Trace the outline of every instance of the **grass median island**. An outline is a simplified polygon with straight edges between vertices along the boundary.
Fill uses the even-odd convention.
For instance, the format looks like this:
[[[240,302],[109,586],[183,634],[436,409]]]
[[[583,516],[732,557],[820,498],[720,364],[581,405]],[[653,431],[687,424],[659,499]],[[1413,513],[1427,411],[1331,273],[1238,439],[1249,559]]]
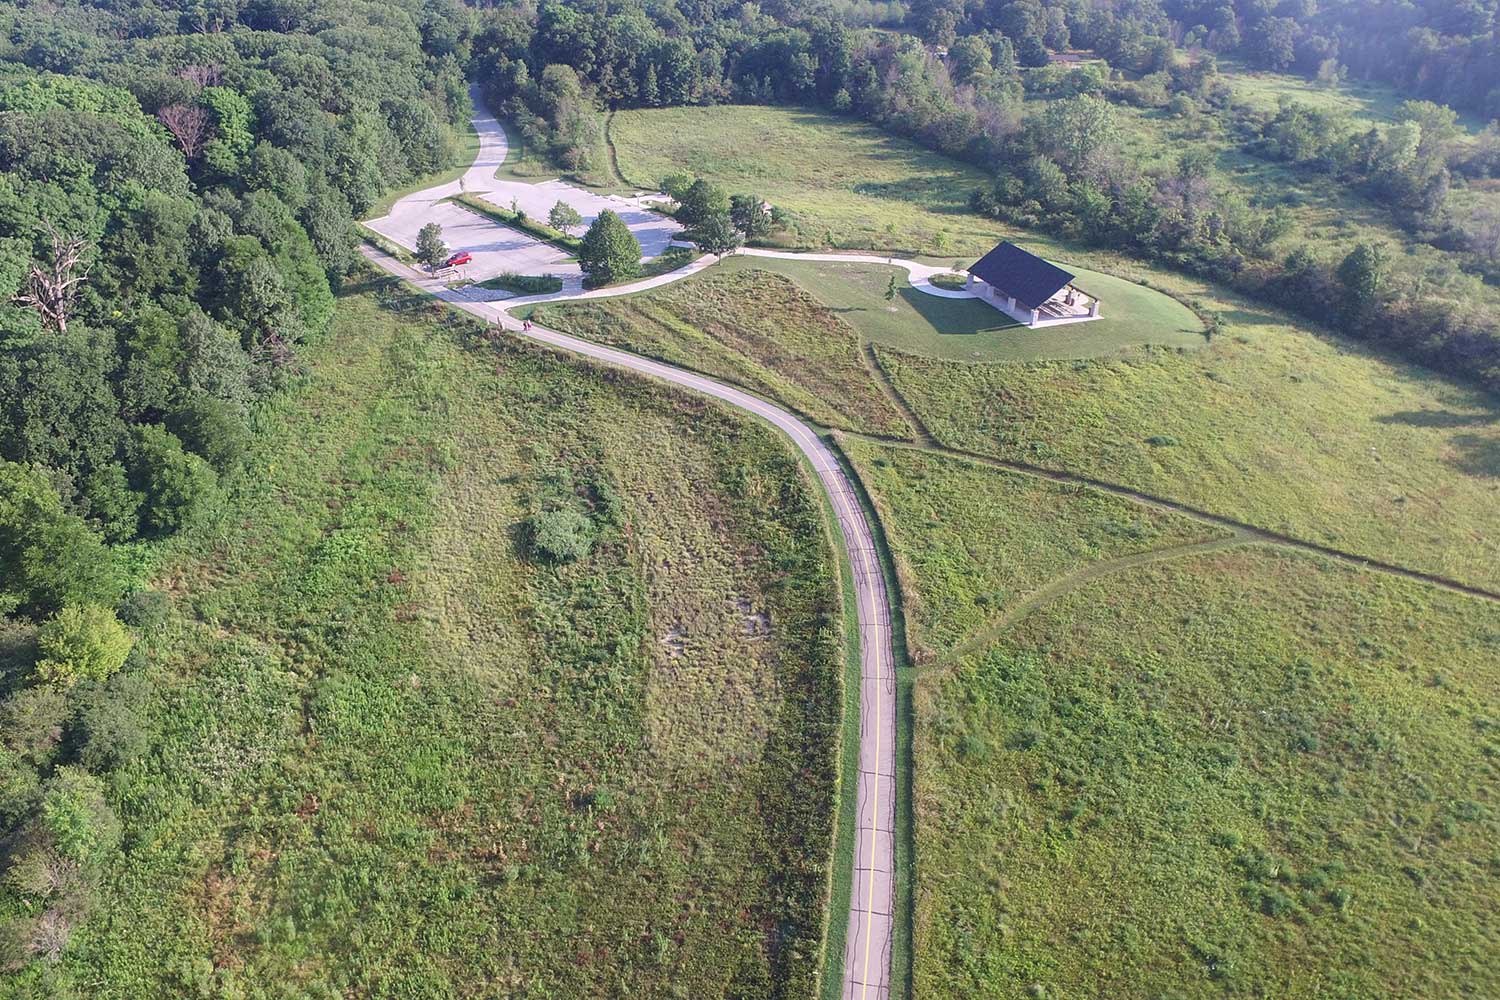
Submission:
[[[268,430],[215,522],[171,542],[155,581],[169,601],[163,626],[143,643],[151,701],[147,753],[119,774],[109,798],[124,822],[124,856],[60,964],[46,969],[49,991],[106,984],[121,994],[159,996],[289,990],[310,995],[479,996],[546,990],[553,996],[806,996],[814,991],[827,885],[843,654],[839,597],[820,502],[788,446],[749,417],[507,339],[485,344],[474,326],[386,278],[345,293],[329,340],[307,353],[308,377],[262,415]],[[0,889],[0,916],[27,904]],[[39,962],[17,989],[41,991]]]
[[[780,401],[826,425],[897,436],[909,436],[912,431],[895,405],[884,395],[861,356],[861,347],[856,332],[787,279],[761,271],[716,269],[702,276],[629,297],[542,306],[532,314],[539,323],[583,337],[721,377]]]
[[[1252,546],[1139,567],[1080,588],[1033,612],[986,651],[918,681],[917,996],[1285,997],[1478,996],[1500,992],[1497,861],[1500,718],[1500,609],[1488,602]]]
[[[849,438],[842,443],[879,512],[897,567],[912,645],[922,661],[946,652],[1041,587],[1088,564],[1228,536],[1223,530],[1086,489],[1068,487],[912,448]]]
[[[579,238],[569,236],[525,214],[500,207],[479,196],[463,193],[448,199],[503,225],[519,230],[570,254],[577,254],[582,243]]]
[[[494,290],[510,291],[520,295],[549,294],[561,291],[563,286],[563,280],[555,275],[523,275],[511,273],[505,273],[476,283],[479,287]]]
[[[1496,501],[1500,498],[1500,406],[1492,397],[1454,385],[1413,366],[1393,363],[1350,346],[1266,324],[1249,336],[1216,337],[1209,349],[1188,353],[1146,348],[1117,359],[996,366],[959,365],[877,348],[881,364],[899,392],[939,441],[952,447],[1099,478],[1337,548],[1494,589],[1500,586],[1500,533],[1495,530]]]

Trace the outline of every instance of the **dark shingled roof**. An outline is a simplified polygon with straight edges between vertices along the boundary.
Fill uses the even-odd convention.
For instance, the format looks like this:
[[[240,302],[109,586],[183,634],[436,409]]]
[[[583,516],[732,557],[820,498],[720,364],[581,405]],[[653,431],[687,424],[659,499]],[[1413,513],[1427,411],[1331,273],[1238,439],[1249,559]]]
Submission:
[[[1071,282],[1075,276],[1009,242],[1003,242],[969,268],[971,274],[983,280],[1008,296],[1014,296],[1018,303],[1028,309],[1036,309]]]

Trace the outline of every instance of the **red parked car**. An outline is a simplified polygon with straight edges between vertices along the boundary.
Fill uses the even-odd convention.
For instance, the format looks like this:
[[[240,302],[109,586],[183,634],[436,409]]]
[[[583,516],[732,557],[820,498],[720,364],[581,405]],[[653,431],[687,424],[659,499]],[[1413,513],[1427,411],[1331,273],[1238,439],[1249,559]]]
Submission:
[[[469,252],[461,251],[454,254],[447,259],[444,266],[449,267],[454,267],[469,264],[472,260],[472,256]]]

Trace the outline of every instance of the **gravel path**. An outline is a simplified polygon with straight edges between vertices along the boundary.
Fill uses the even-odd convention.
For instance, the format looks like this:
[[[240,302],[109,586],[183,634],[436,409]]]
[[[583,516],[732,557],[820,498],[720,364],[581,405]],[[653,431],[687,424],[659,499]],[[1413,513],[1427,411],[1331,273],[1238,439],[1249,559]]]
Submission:
[[[707,395],[761,418],[786,435],[810,463],[832,505],[850,559],[856,598],[861,661],[860,734],[854,873],[843,967],[844,1000],[888,1000],[894,911],[894,820],[896,801],[896,693],[889,596],[868,519],[841,464],[826,443],[805,423],[779,406],[706,376],[534,325],[528,330],[508,310],[528,304],[625,295],[664,285],[712,266],[718,259],[707,255],[673,272],[630,284],[584,292],[575,270],[563,276],[566,285],[560,293],[495,300],[493,292],[455,289],[370,247],[361,248],[367,260],[486,321],[529,339]],[[589,218],[603,206],[621,212],[650,257],[665,249],[677,225],[641,208],[641,199],[609,199],[556,181],[535,185],[496,181],[493,174],[505,157],[505,134],[474,94],[480,149],[474,165],[460,180],[401,198],[388,215],[367,225],[406,246],[414,247],[416,231],[440,210],[451,209],[464,213],[457,229],[473,247],[448,240],[453,247],[484,255],[486,269],[532,274],[546,244],[440,201],[463,189],[508,206],[512,196],[530,214],[543,215],[560,196]],[[892,264],[906,268],[919,290],[946,297],[968,297],[930,285],[930,276],[945,269],[910,262],[863,255],[799,254],[746,250],[749,255],[840,262]]]

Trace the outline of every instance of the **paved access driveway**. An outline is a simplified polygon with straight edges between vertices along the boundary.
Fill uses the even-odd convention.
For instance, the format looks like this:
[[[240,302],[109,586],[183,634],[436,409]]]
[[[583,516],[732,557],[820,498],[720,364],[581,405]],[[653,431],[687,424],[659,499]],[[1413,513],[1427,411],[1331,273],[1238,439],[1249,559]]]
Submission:
[[[602,195],[556,179],[538,184],[498,180],[494,175],[507,156],[508,142],[503,128],[484,107],[476,89],[472,92],[476,113],[472,122],[481,141],[475,162],[460,179],[401,198],[386,216],[366,222],[370,228],[413,250],[419,230],[430,221],[442,224],[444,240],[453,250],[468,250],[477,258],[465,276],[478,281],[501,273],[578,275],[578,267],[562,264],[567,255],[550,246],[505,229],[520,241],[507,251],[499,245],[504,241],[482,231],[486,227],[501,229],[445,199],[466,191],[503,208],[518,207],[534,218],[544,221],[558,200],[566,202],[583,216],[585,228],[606,208],[620,215],[642,246],[643,260],[660,255],[680,228],[675,221],[645,209],[645,201],[662,197],[654,192],[629,198]]]

